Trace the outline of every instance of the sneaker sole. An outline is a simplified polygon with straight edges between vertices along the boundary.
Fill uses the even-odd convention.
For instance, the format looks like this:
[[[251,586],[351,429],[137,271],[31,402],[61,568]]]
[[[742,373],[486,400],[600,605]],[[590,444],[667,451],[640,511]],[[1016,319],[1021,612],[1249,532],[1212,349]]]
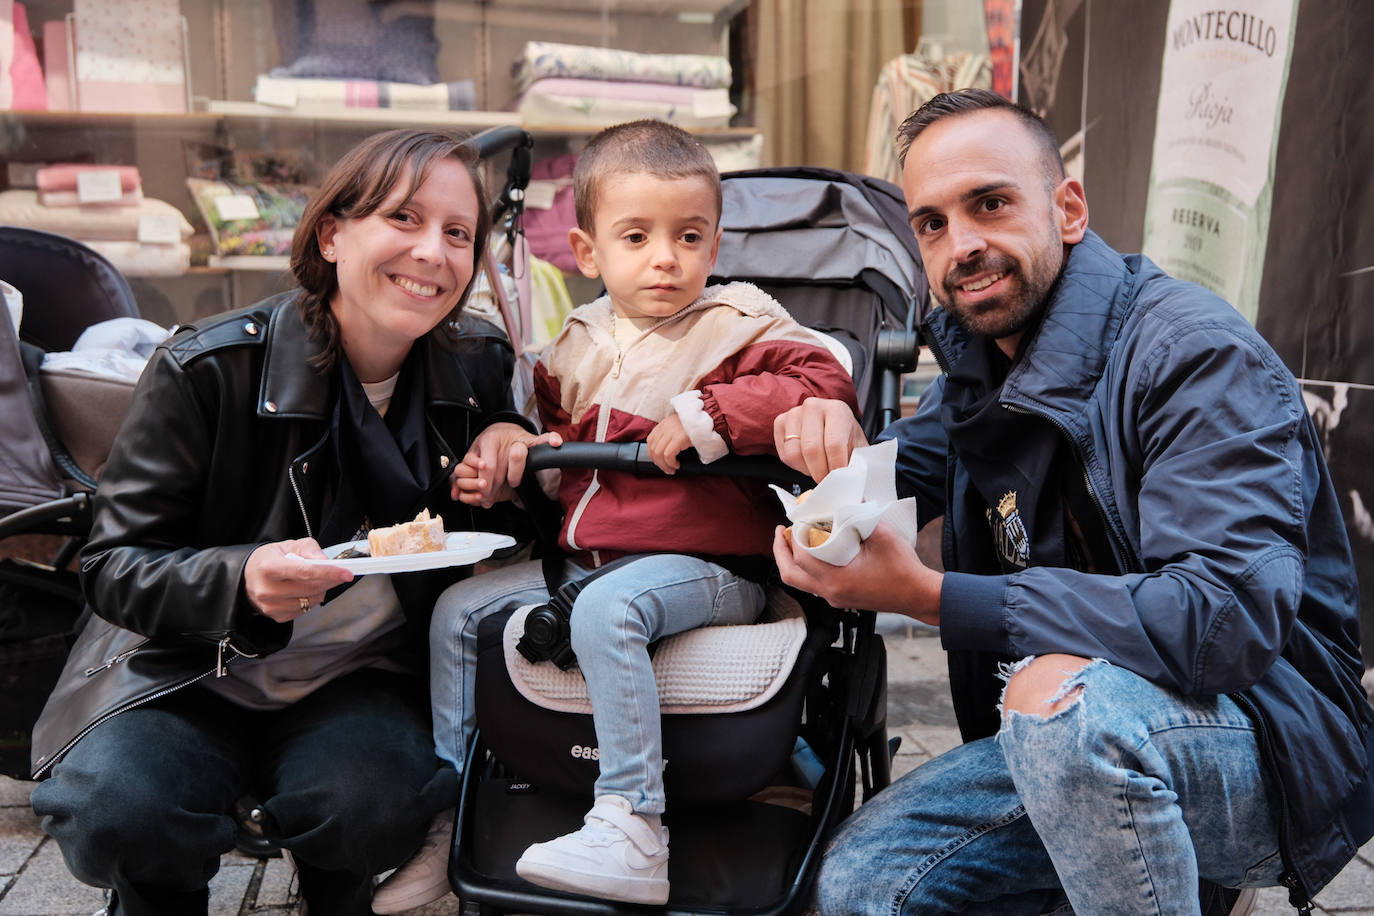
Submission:
[[[373,912],[379,914],[393,914],[416,908],[441,899],[452,892],[446,878],[442,885],[431,884],[402,896],[387,894],[374,895],[372,906]],[[384,889],[379,887],[379,892]]]
[[[546,888],[623,902],[656,905],[666,904],[669,894],[669,880],[661,878],[642,878],[627,876],[614,877],[588,874],[543,863],[530,863],[521,858],[516,865],[516,872],[521,878]]]

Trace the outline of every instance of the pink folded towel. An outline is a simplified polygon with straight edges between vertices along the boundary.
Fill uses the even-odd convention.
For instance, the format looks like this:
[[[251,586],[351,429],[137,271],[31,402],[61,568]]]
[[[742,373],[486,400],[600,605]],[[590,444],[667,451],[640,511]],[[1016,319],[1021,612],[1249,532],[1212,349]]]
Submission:
[[[118,173],[122,190],[126,192],[140,189],[142,184],[137,166],[85,164],[81,163],[61,163],[44,167],[38,170],[36,176],[37,186],[40,191],[76,191],[78,187],[78,174],[85,171],[114,171]]]

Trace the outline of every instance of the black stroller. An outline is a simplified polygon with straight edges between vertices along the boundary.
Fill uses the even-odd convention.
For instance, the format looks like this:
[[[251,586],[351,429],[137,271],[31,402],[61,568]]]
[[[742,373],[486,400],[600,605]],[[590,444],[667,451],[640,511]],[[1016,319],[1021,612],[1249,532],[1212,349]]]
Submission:
[[[758,625],[693,631],[662,640],[654,659],[659,685],[674,678],[673,664],[710,669],[702,680],[719,689],[730,641],[767,674],[735,711],[663,708],[667,824],[672,830],[671,899],[658,913],[780,914],[795,911],[805,901],[826,834],[853,809],[858,782],[864,799],[888,784],[892,752],[886,733],[885,653],[872,614],[838,610],[812,597],[778,588]],[[849,351],[869,437],[898,415],[899,374],[915,369],[917,348],[912,326],[928,292],[899,189],[874,179],[821,169],[773,169],[727,174],[724,181],[724,236],[714,280],[748,279],[770,292],[802,322],[828,331]],[[468,752],[448,876],[467,913],[625,913],[646,909],[545,890],[518,879],[513,864],[527,845],[576,829],[591,800],[597,768],[592,718],[566,703],[567,682],[540,686],[557,677],[552,664],[522,665],[510,650],[524,615],[518,612],[486,618],[479,630],[476,699],[478,732]],[[572,444],[532,450],[528,467],[599,467],[657,474],[641,444]],[[684,472],[746,474],[809,487],[777,462],[729,456],[706,468],[684,460]]]
[[[0,226],[0,278],[21,292],[25,307],[18,337],[7,316],[0,316],[0,405],[6,430],[0,440],[0,541],[32,535],[56,536],[57,547],[49,557],[32,548],[19,551],[30,556],[0,558],[0,694],[6,697],[0,721],[0,773],[21,779],[29,776],[29,731],[63,665],[75,632],[82,601],[75,573],[67,569],[90,528],[90,495],[116,427],[132,396],[132,383],[40,371],[44,352],[69,350],[84,329],[103,320],[140,315],[130,287],[118,270],[100,254],[69,238],[22,227]]]

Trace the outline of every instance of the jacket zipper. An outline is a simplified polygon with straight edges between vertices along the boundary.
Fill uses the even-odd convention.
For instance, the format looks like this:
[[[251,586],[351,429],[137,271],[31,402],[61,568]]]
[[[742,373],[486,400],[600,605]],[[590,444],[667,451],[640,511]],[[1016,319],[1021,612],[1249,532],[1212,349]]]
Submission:
[[[233,656],[226,657],[224,650],[228,649],[236,655],[244,657],[258,657],[253,654],[243,652],[230,644],[230,637],[227,633],[218,641],[216,666],[212,669],[158,689],[151,693],[135,699],[100,716],[82,729],[33,772],[33,778],[38,779],[58,761],[80,740],[94,728],[117,715],[161,698],[211,676],[222,677],[227,674],[227,666]],[[149,643],[145,641],[112,657],[103,664],[86,670],[86,676],[92,676],[130,657]]]
[[[595,469],[586,489],[569,515],[566,535],[569,547],[575,550],[583,549],[576,543],[576,528],[590,500],[599,489],[599,469]],[[675,319],[687,310],[683,311],[649,327],[622,349],[617,343],[617,354],[610,374],[611,378],[618,381],[626,351],[647,333]],[[610,406],[613,402],[612,392],[607,391],[607,397],[598,402],[598,421],[594,442],[605,442],[610,418]]]
[[[108,669],[131,656],[143,648],[149,643],[146,639],[144,641],[105,660],[102,664],[84,669],[84,676],[90,677],[100,672]]]
[[[1113,548],[1119,568],[1124,571],[1141,569],[1140,564],[1134,562],[1133,551],[1122,540],[1107,515],[1104,504],[1088,472],[1083,452],[1062,423],[1048,414],[1006,401],[1001,401],[1001,406],[1010,411],[1044,419],[1053,425],[1075,453],[1086,490]]]
[[[1250,698],[1240,693],[1226,694],[1242,707],[1254,724],[1257,731],[1257,740],[1264,762],[1272,775],[1279,794],[1280,806],[1279,834],[1280,850],[1285,869],[1280,878],[1281,884],[1289,889],[1289,902],[1303,916],[1311,914],[1315,906],[1306,891],[1301,878],[1294,866],[1289,852],[1290,842],[1288,813],[1289,803],[1285,788],[1272,759],[1273,753],[1265,721]]]
[[[288,467],[288,479],[290,483],[307,532],[307,536],[313,538],[314,534],[295,474],[295,463]]]

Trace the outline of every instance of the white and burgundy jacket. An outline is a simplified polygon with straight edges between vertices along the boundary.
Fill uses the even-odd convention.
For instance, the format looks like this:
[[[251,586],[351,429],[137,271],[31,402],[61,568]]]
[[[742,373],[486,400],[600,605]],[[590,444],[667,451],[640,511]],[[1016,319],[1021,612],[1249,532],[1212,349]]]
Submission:
[[[774,454],[774,417],[812,397],[841,399],[858,410],[853,381],[819,334],[797,323],[772,297],[749,283],[708,287],[695,303],[651,326],[620,351],[613,338],[614,310],[605,296],[575,310],[535,367],[537,405],[546,431],[558,431],[567,441],[624,442],[642,440],[675,409],[704,463],[731,452],[743,455]],[[558,491],[564,514],[559,545],[595,566],[627,553],[672,552],[722,559],[771,555],[772,530],[783,516],[777,499],[761,482],[721,477],[642,477],[615,470],[563,469]]]

